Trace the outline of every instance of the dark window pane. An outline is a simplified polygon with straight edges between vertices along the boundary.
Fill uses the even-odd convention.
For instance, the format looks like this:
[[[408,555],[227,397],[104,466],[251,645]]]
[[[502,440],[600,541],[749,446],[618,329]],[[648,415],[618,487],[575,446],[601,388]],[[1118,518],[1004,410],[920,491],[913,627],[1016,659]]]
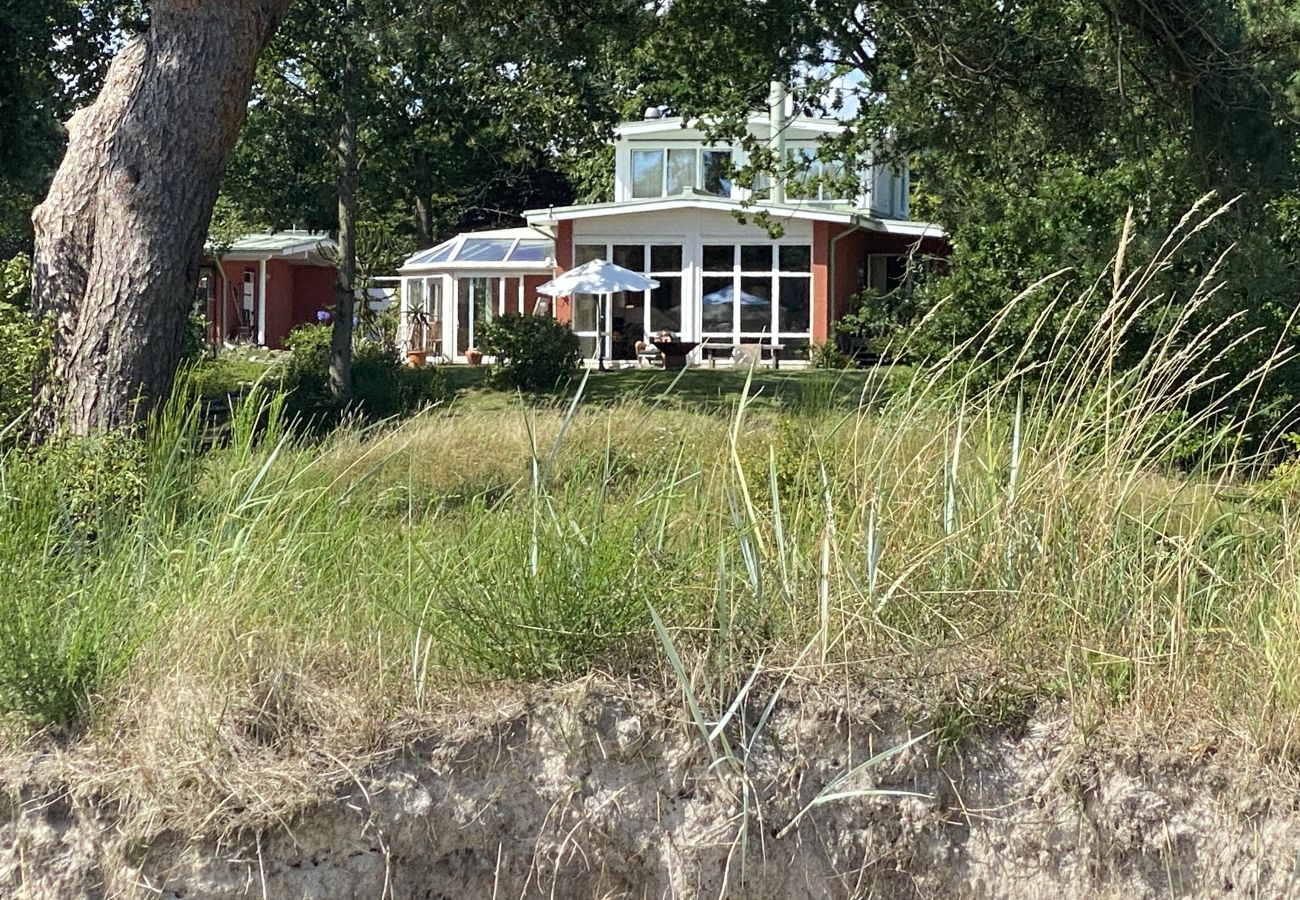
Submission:
[[[597,259],[605,258],[606,252],[606,245],[584,244],[575,246],[574,255],[574,266],[576,267]]]
[[[703,289],[702,304],[702,327],[704,331],[715,332],[731,332],[733,323],[734,279],[730,277],[703,277],[702,282]]]
[[[710,271],[731,272],[734,267],[734,255],[735,249],[733,245],[703,245],[703,271]]]
[[[617,360],[628,360],[635,359],[635,343],[644,338],[645,292],[621,292],[613,295],[610,326],[611,358]]]
[[[782,332],[806,333],[810,331],[810,279],[798,277],[782,277],[780,281],[780,306],[779,327]]]
[[[642,339],[645,328],[644,320],[645,292],[621,292],[613,296],[611,333],[617,333],[623,340],[632,342]]]
[[[666,194],[671,195],[680,194],[695,187],[697,175],[697,158],[695,149],[673,149],[668,151],[667,168],[667,183]]]
[[[703,172],[702,189],[707,193],[728,197],[731,193],[731,181],[726,175],[731,159],[730,151],[706,151],[702,155],[702,168]]]
[[[682,271],[683,250],[680,245],[651,246],[651,272],[678,272]]]
[[[652,336],[663,330],[677,333],[681,326],[681,314],[682,280],[680,276],[659,276],[660,287],[651,291],[650,322],[649,331]]]
[[[809,351],[810,343],[808,339],[799,339],[783,338],[778,341],[782,346],[782,350],[781,355],[782,359],[807,359]]]
[[[660,150],[633,150],[632,155],[633,198],[650,198],[662,196],[663,191],[664,169],[664,152]]]
[[[804,245],[798,246],[783,246],[779,248],[780,258],[779,267],[781,271],[790,272],[807,272],[811,270],[811,247]]]
[[[613,245],[612,262],[617,265],[635,272],[644,272],[645,256],[645,249],[643,245]]]
[[[740,331],[745,332],[772,332],[772,283],[770,278],[742,278],[740,298]]]
[[[742,271],[767,272],[772,270],[773,245],[767,245],[742,245],[740,249],[741,267]]]

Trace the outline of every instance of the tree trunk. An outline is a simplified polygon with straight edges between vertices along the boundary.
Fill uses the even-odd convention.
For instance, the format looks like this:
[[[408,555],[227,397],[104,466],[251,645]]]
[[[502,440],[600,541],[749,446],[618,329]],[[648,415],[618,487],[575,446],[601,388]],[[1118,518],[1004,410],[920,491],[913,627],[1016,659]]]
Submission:
[[[36,230],[32,301],[37,312],[55,319],[50,367],[42,381],[36,428],[45,434],[60,430],[80,435],[139,422],[171,389],[197,281],[197,266],[222,175],[243,121],[258,56],[290,4],[290,0],[153,0],[148,32],[129,43],[112,63],[100,97],[68,122],[68,149],[47,197],[32,216]]]
[[[432,165],[427,151],[422,147],[417,147],[414,152],[412,179],[411,187],[413,194],[412,204],[416,234],[416,246],[422,249],[433,245],[432,203],[431,174]]]
[[[358,173],[357,125],[357,90],[358,70],[352,39],[357,17],[356,0],[344,0],[344,25],[347,42],[344,55],[342,90],[342,120],[337,149],[338,179],[338,218],[339,269],[337,273],[335,314],[331,339],[330,384],[332,395],[338,404],[346,404],[352,398],[352,379],[351,362],[356,290],[356,236]]]

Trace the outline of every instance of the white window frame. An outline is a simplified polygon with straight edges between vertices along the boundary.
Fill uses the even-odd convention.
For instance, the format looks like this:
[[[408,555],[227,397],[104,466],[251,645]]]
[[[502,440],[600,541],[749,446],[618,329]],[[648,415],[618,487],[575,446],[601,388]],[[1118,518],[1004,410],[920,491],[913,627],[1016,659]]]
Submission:
[[[780,252],[782,248],[798,247],[807,248],[811,261],[812,245],[803,241],[779,241],[763,243],[740,241],[703,241],[700,249],[701,257],[696,289],[700,307],[699,335],[703,343],[712,340],[735,344],[748,343],[782,343],[793,340],[812,340],[812,279],[811,264],[808,271],[789,271],[780,269]],[[740,305],[734,298],[740,297],[743,279],[770,278],[772,298],[770,328],[759,332],[741,330]],[[704,279],[731,277],[733,295],[731,327],[729,331],[705,330],[703,315]],[[781,320],[781,295],[782,279],[805,279],[808,285],[809,315],[803,331],[787,328]],[[772,265],[768,271],[746,270],[742,268],[741,246],[769,246],[772,254]],[[703,249],[706,244],[710,246],[732,246],[732,266],[730,271],[704,270]]]
[[[694,178],[691,188],[698,191],[704,191],[704,153],[725,153],[734,165],[736,158],[736,149],[731,147],[698,145],[676,146],[669,144],[656,144],[645,146],[631,146],[628,158],[628,179],[627,183],[629,195],[632,199],[656,199],[681,195],[668,193],[669,151],[686,151],[693,152],[695,157],[694,170]],[[636,159],[638,153],[659,153],[661,157],[660,183],[658,193],[650,196],[641,196],[637,194]],[[727,193],[715,195],[730,198],[735,196],[736,187],[733,179],[729,185]]]
[[[612,260],[614,246],[634,246],[642,248],[642,260],[639,272],[653,278],[672,277],[680,279],[681,302],[679,325],[674,332],[680,336],[685,334],[688,322],[686,309],[688,301],[687,287],[689,248],[682,238],[668,237],[645,240],[629,238],[616,238],[575,241],[574,248],[576,264],[578,247],[601,247],[601,259]],[[602,295],[603,306],[603,320],[605,327],[597,330],[572,330],[581,338],[603,338],[605,359],[609,360],[613,354],[612,334],[609,324],[613,318],[613,295]],[[673,247],[681,250],[682,266],[679,270],[652,270],[653,251],[654,247]],[[651,329],[651,306],[652,290],[643,291],[642,310],[642,332],[648,339],[654,335]],[[596,351],[599,356],[602,347],[598,344]]]

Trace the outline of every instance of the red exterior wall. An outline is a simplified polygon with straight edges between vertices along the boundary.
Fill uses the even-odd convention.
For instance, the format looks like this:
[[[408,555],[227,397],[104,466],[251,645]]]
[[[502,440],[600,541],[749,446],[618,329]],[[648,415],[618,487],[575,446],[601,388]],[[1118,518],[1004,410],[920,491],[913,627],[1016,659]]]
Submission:
[[[264,341],[265,345],[273,349],[282,349],[284,340],[293,326],[293,299],[295,268],[289,263],[279,260],[271,260],[266,265],[267,270],[265,326]]]
[[[825,221],[814,221],[813,226],[812,263],[812,343],[821,343],[826,341],[830,332],[829,265],[829,255],[832,226]]]
[[[303,265],[294,267],[294,278],[292,300],[292,328],[305,324],[313,324],[317,322],[317,313],[322,310],[330,310],[335,306],[336,268],[329,266],[313,266]]]
[[[865,276],[866,257],[869,251],[870,235],[860,230],[852,231],[846,226],[838,231],[833,250],[833,294],[831,306],[832,322],[837,321],[849,310],[852,297],[861,291]]]
[[[531,313],[535,307],[537,299],[541,296],[537,292],[537,288],[551,279],[544,275],[530,275],[523,278],[524,287],[525,313]],[[553,302],[550,298],[546,298],[549,304]]]
[[[573,242],[573,225],[571,221],[562,221],[557,224],[556,237],[556,276],[573,268],[574,251]],[[557,320],[565,324],[572,324],[572,308],[571,297],[556,297],[554,301],[554,314]]]

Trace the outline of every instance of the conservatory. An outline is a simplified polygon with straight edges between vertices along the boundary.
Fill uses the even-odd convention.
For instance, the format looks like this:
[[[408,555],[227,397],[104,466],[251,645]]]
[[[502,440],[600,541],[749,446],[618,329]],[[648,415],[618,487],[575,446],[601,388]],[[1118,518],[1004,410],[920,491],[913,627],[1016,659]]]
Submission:
[[[508,313],[531,313],[538,310],[536,288],[554,276],[553,242],[533,228],[522,227],[461,234],[409,258],[401,268],[402,298],[401,342],[413,360],[465,362],[476,358],[479,331],[486,320]]]

